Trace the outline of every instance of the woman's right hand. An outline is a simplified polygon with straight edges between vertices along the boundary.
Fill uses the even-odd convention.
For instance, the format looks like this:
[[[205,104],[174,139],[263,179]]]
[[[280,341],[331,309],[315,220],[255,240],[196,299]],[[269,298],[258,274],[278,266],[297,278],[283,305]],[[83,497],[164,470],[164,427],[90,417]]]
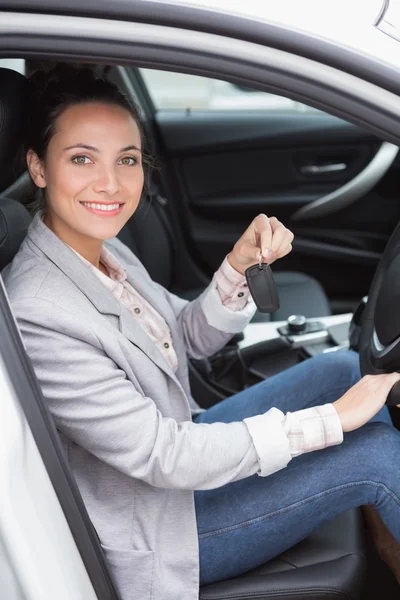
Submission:
[[[400,373],[390,373],[392,374],[368,375],[365,376],[345,393],[342,397],[333,403],[341,422],[344,433],[357,429],[367,423],[385,404],[387,398],[394,384],[400,380]]]

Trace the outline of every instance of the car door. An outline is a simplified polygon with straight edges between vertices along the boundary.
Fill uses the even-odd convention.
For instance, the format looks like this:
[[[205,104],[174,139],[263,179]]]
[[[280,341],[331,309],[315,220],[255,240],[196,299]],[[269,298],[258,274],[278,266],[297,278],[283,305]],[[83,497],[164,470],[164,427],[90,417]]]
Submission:
[[[114,586],[97,537],[68,464],[52,418],[49,413],[30,361],[25,350],[0,275],[0,476],[2,483],[2,493],[0,504],[0,597],[9,600],[99,600],[119,600],[119,595]]]
[[[365,295],[382,251],[400,216],[396,182],[400,166],[396,147],[391,147],[361,128],[311,107],[281,96],[277,96],[222,81],[178,73],[142,69],[131,72],[131,77],[152,120],[162,166],[161,178],[171,201],[177,204],[182,227],[193,256],[211,274],[253,218],[261,212],[278,217],[295,233],[294,251],[274,268],[306,272],[319,280],[327,291],[335,313],[350,310],[361,296]],[[345,185],[351,189],[354,182],[360,184],[349,201],[340,193]],[[322,204],[321,198],[329,200],[323,210],[316,208]]]

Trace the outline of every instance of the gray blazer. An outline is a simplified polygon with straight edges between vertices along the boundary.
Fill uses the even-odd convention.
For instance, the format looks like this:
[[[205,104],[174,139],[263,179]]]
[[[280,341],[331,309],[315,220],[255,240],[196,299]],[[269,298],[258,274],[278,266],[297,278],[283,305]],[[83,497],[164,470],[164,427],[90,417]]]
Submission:
[[[133,317],[69,247],[49,230],[37,214],[31,225],[26,238],[12,263],[1,273],[27,349],[60,434],[68,460],[120,591],[123,600],[193,600],[198,598],[199,575],[198,542],[193,496],[193,490],[214,488],[255,473],[258,468],[257,455],[246,423],[194,424],[191,414],[199,409],[189,393],[187,355],[198,358],[211,355],[225,344],[234,332],[243,329],[254,312],[253,307],[235,314],[220,305],[216,311],[215,282],[197,299],[189,303],[168,292],[153,281],[134,254],[116,238],[105,243],[127,270],[128,280],[168,322],[179,361],[178,371],[174,373],[162,355]]]

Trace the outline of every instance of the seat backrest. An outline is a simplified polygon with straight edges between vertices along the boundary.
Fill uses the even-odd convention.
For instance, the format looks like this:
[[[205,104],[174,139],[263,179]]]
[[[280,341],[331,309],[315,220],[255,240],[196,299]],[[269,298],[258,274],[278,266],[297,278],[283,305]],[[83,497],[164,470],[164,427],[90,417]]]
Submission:
[[[19,73],[10,69],[0,68],[0,191],[4,190],[19,175],[17,163],[27,122],[30,84],[27,79]]]
[[[9,69],[0,68],[0,190],[4,190],[15,178],[17,174],[16,167],[16,160],[21,149],[26,122],[26,117],[29,98],[29,82],[24,76],[17,72]],[[26,234],[31,218],[26,208],[17,202],[0,194],[0,272],[12,259],[16,253]]]
[[[173,280],[174,252],[172,234],[169,228],[167,220],[168,216],[165,212],[165,208],[160,202],[155,193],[143,197],[137,210],[118,235],[119,239],[131,249],[142,262],[153,280],[168,289],[172,286]]]
[[[24,206],[17,201],[0,196],[0,273],[7,264],[12,261],[26,235],[31,219],[30,215]]]

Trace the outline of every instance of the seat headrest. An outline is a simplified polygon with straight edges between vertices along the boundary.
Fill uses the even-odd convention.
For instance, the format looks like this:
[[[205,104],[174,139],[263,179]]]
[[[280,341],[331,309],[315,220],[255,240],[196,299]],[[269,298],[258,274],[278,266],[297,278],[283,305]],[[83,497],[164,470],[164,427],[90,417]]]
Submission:
[[[24,132],[26,126],[29,103],[29,94],[30,84],[26,77],[15,71],[4,68],[0,68],[0,191],[5,189],[10,183],[14,181],[18,174],[15,169],[16,158],[22,145]]]
[[[26,235],[29,225],[31,221],[31,217],[27,210],[23,205],[16,201],[2,196],[0,199],[0,272],[13,259]]]

